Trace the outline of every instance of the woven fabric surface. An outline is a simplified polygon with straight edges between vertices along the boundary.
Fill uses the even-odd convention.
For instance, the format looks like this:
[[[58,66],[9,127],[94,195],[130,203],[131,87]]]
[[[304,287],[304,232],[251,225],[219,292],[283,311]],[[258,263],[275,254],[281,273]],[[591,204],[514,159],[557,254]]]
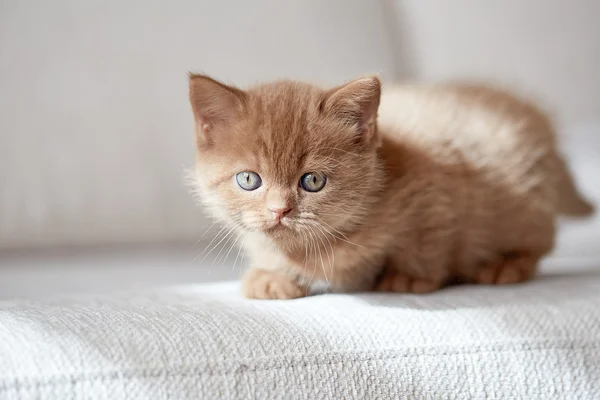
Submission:
[[[251,301],[240,297],[238,283],[186,286],[108,296],[64,298],[41,302],[0,302],[0,399],[404,399],[486,398],[559,399],[600,399],[600,271],[545,275],[528,284],[500,287],[457,286],[427,296],[374,294],[324,295],[290,301]]]

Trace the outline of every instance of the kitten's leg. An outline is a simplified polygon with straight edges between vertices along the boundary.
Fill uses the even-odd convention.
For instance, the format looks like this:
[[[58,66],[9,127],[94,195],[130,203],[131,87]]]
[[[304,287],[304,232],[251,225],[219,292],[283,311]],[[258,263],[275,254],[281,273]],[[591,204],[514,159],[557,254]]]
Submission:
[[[281,273],[270,270],[255,268],[250,268],[243,277],[243,292],[246,297],[254,299],[292,299],[306,296],[308,291],[289,277]]]
[[[475,283],[486,284],[512,284],[526,281],[532,278],[536,271],[541,256],[528,253],[515,253],[506,254],[500,259],[486,264],[482,266],[476,271],[475,278]]]
[[[392,268],[386,268],[375,286],[375,290],[379,291],[388,292],[415,293],[428,293],[439,289],[443,284],[443,280],[433,279],[429,279],[411,276],[403,272],[398,271]]]
[[[452,236],[452,232],[437,227],[420,233],[420,242],[404,244],[387,256],[385,266],[376,283],[374,290],[388,292],[417,293],[427,293],[435,291],[443,287],[449,278],[450,271],[448,267],[448,254],[450,254],[452,243],[448,238]]]

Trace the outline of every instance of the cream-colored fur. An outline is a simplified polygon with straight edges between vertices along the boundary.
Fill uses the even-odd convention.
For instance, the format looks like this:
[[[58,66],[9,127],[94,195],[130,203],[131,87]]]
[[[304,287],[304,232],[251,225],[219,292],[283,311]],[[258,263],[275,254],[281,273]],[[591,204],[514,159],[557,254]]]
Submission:
[[[328,91],[299,83],[281,82],[260,86],[244,92],[199,75],[191,77],[191,99],[197,121],[198,149],[197,188],[206,205],[237,232],[252,255],[253,265],[244,277],[244,292],[248,297],[282,299],[307,295],[312,282],[326,281],[331,291],[376,290],[419,293],[435,290],[454,280],[490,284],[520,282],[532,278],[539,260],[554,246],[556,214],[563,213],[585,215],[593,209],[578,193],[556,146],[554,130],[547,117],[534,106],[500,90],[467,84],[407,85],[386,88],[381,96],[378,78],[364,78]],[[322,193],[307,194],[298,187],[297,180],[303,173],[317,170],[331,175]],[[244,169],[264,174],[262,188],[246,193],[236,186],[233,176]],[[293,211],[277,225],[267,209],[273,201],[291,207]],[[243,145],[233,145],[239,139]]]

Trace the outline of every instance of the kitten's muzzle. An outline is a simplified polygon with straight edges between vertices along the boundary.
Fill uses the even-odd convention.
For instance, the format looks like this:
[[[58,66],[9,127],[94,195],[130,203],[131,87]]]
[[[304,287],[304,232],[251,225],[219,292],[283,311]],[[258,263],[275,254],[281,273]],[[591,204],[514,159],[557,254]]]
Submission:
[[[282,218],[288,214],[292,211],[292,207],[276,207],[274,208],[269,208],[269,211],[271,211],[275,217],[278,222],[280,222]]]

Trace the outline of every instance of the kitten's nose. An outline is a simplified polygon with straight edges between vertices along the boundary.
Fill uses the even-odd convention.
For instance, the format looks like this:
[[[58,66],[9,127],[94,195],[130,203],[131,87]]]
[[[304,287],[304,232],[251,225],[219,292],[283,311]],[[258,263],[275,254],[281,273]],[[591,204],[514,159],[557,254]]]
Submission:
[[[276,207],[268,209],[276,216],[277,220],[281,220],[283,217],[284,216],[289,213],[292,209],[291,207]]]

